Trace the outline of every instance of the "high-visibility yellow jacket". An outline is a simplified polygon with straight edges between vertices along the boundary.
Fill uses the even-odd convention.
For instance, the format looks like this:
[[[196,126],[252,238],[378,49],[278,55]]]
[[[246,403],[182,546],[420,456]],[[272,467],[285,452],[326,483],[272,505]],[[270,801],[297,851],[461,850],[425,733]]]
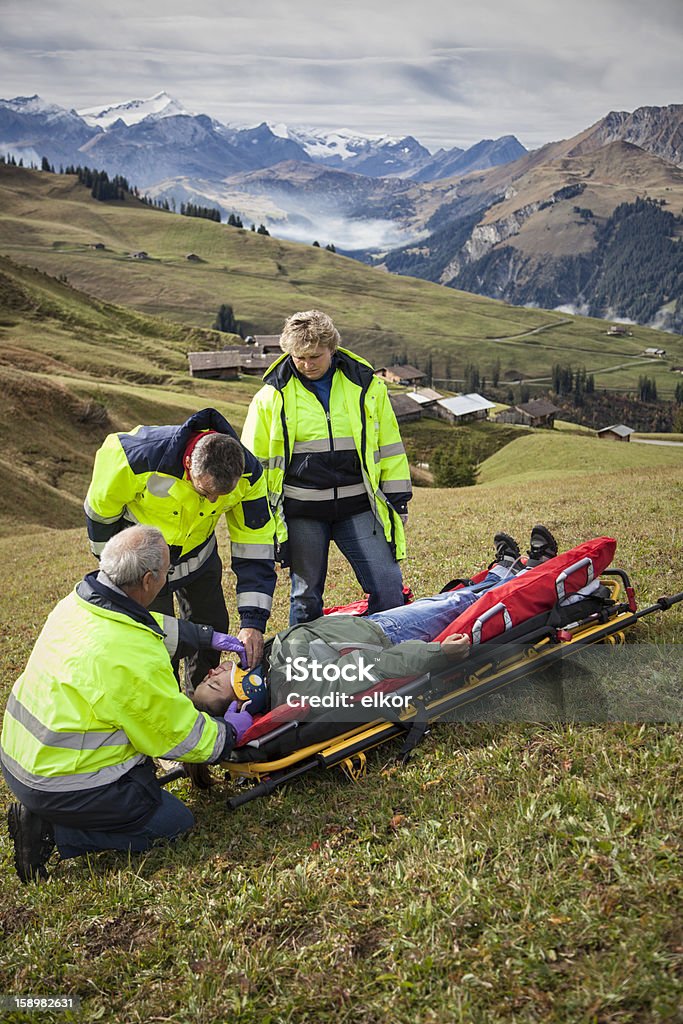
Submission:
[[[252,400],[242,434],[242,443],[259,458],[266,474],[269,501],[276,520],[279,544],[283,545],[287,537],[285,511],[313,516],[319,511],[321,519],[349,515],[349,505],[363,495],[383,525],[386,537],[397,559],[405,557],[405,536],[401,517],[412,494],[408,462],[385,384],[376,377],[369,363],[345,349],[336,350],[328,414],[316,394],[301,381],[290,357],[284,354],[264,375],[265,384]]]
[[[172,568],[169,574],[169,585],[172,590],[183,586],[202,572],[216,551],[215,529],[220,515],[225,514],[231,541],[232,568],[237,578],[237,603],[242,627],[264,628],[270,613],[275,582],[274,559],[275,526],[268,505],[266,481],[260,463],[245,449],[245,472],[234,491],[211,503],[197,493],[186,475],[182,457],[190,441],[198,432],[213,430],[238,438],[231,426],[215,409],[203,409],[179,426],[138,426],[131,431],[109,434],[96,455],[92,479],[84,505],[91,550],[98,557],[107,540],[122,529],[136,523],[155,526],[161,531],[170,548]]]
[[[161,624],[164,616],[148,612],[124,597],[123,606],[108,604],[92,593],[86,581],[56,606],[46,621],[24,671],[14,685],[7,703],[0,742],[3,764],[21,785],[39,791],[53,811],[66,801],[72,810],[81,802],[85,807],[93,790],[111,786],[116,793],[116,782],[151,756],[200,763],[218,760],[230,748],[232,737],[225,723],[196,710],[191,701],[178,690]],[[130,809],[121,808],[122,819]]]

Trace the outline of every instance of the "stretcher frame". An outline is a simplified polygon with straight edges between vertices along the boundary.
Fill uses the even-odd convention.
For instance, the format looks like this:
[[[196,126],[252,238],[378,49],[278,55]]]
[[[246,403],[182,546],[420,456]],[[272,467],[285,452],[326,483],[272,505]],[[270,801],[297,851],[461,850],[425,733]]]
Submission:
[[[312,771],[339,767],[350,779],[358,779],[366,773],[368,751],[399,737],[405,739],[397,759],[407,761],[413,749],[429,730],[429,726],[449,713],[568,657],[593,644],[625,644],[625,632],[645,616],[666,610],[683,599],[683,593],[663,598],[638,611],[633,589],[626,573],[620,569],[605,569],[599,579],[609,591],[609,599],[602,608],[575,622],[560,626],[554,624],[552,614],[534,619],[512,642],[491,641],[478,646],[466,661],[435,674],[426,673],[393,690],[392,695],[413,696],[410,706],[402,713],[385,713],[368,723],[356,725],[334,737],[309,743],[283,756],[253,760],[254,750],[247,752],[249,759],[237,747],[230,759],[221,763],[226,779],[242,787],[227,798],[227,806],[233,810],[255,799],[264,796]],[[300,723],[294,722],[280,726],[255,742],[260,749]],[[445,692],[444,688],[457,682],[456,686]]]

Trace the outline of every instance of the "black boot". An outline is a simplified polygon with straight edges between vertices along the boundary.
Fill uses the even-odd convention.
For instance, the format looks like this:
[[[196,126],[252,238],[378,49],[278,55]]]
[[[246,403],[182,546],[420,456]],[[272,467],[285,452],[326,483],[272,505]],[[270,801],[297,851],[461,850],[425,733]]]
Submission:
[[[553,535],[546,527],[541,524],[537,524],[532,528],[530,540],[530,547],[527,553],[528,555],[527,568],[531,568],[558,555],[558,545]]]
[[[495,558],[493,563],[489,567],[497,564],[510,569],[520,558],[520,549],[518,544],[515,539],[506,533],[502,532],[497,532],[494,537]]]
[[[50,824],[28,810],[24,805],[15,802],[11,804],[8,813],[8,824],[9,832],[14,844],[14,861],[17,874],[23,883],[48,879],[46,864],[55,846],[53,828]]]

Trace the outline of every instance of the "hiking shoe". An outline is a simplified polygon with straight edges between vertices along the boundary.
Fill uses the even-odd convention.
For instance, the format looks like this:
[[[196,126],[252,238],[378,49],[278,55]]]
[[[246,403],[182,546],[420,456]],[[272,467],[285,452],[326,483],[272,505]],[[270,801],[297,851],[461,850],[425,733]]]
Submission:
[[[532,528],[530,540],[530,547],[527,553],[528,555],[527,568],[531,568],[548,560],[557,556],[558,552],[558,547],[557,542],[552,534],[546,527],[541,524],[537,524]]]
[[[48,879],[46,864],[55,845],[53,828],[50,824],[31,812],[22,803],[11,803],[8,813],[8,824],[9,832],[14,844],[14,863],[18,876],[23,883]]]
[[[506,568],[512,567],[520,558],[520,549],[516,540],[509,535],[503,532],[497,532],[494,537],[495,559],[491,565],[500,565]]]

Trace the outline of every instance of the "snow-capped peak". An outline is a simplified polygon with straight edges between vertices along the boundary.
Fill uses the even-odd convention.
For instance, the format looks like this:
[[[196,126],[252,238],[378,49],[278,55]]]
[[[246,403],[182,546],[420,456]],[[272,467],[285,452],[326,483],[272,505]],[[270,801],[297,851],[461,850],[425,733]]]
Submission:
[[[146,118],[155,119],[178,115],[186,115],[190,113],[176,100],[163,91],[147,99],[135,99],[104,107],[96,106],[82,109],[77,112],[91,127],[100,127],[105,129],[120,119],[127,125],[137,124]]]
[[[45,101],[38,94],[30,96],[19,96],[8,100],[0,99],[0,106],[10,109],[23,114],[27,114],[64,115],[69,113],[66,109],[56,104]]]
[[[346,129],[337,130],[306,127],[292,127],[282,123],[273,124],[269,122],[268,126],[275,135],[297,142],[315,160],[322,160],[335,157],[343,161],[357,156],[359,152],[372,148],[379,148],[396,144],[401,140],[385,135],[367,135]]]

